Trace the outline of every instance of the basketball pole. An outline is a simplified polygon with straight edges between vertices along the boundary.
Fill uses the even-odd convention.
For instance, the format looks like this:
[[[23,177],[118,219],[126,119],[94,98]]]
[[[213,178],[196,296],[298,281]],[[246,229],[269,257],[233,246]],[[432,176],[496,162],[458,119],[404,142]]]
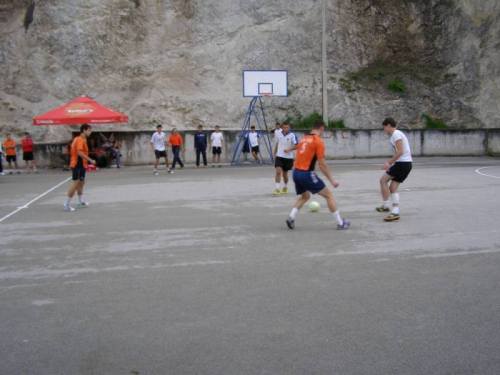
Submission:
[[[327,89],[327,67],[326,44],[326,0],[323,0],[322,3],[322,71],[323,69],[322,76],[322,96],[323,94],[322,100],[323,106],[322,104],[323,114],[323,121],[327,127],[328,123],[328,99],[327,94],[328,96]]]

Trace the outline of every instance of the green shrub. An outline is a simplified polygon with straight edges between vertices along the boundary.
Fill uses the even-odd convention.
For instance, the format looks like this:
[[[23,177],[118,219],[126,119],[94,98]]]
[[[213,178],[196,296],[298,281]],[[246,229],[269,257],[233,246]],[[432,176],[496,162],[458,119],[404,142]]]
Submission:
[[[288,121],[291,125],[291,128],[296,129],[311,129],[314,122],[319,119],[322,120],[322,116],[316,111],[311,114],[305,117],[303,117],[301,113],[296,113],[295,117],[288,115],[284,121]],[[343,120],[338,120],[336,121],[329,121],[327,128],[346,128]]]
[[[425,121],[426,122],[425,129],[448,129],[451,127],[450,126],[443,122],[439,120],[434,119],[430,116],[424,113],[423,112],[422,117]]]
[[[341,119],[339,120],[333,121],[329,121],[328,124],[328,128],[345,129],[346,127],[343,120]]]
[[[388,87],[389,91],[396,93],[404,93],[406,92],[406,88],[405,83],[399,78],[397,78],[389,82]]]

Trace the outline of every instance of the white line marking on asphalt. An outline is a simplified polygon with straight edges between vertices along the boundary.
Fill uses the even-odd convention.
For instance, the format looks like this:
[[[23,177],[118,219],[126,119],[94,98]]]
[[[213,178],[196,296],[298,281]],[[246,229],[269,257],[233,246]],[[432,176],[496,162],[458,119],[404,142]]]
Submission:
[[[34,199],[23,206],[18,207],[16,210],[7,215],[0,219],[0,223],[1,222],[12,216],[18,212],[24,209],[28,208],[28,206],[46,195],[65,183],[71,179],[71,177],[68,178],[52,188],[42,194]]]
[[[479,174],[480,175],[488,177],[496,178],[498,179],[500,178],[499,176],[495,176],[486,174],[479,172],[481,170],[491,168],[489,167],[484,167],[477,169],[475,172]]]

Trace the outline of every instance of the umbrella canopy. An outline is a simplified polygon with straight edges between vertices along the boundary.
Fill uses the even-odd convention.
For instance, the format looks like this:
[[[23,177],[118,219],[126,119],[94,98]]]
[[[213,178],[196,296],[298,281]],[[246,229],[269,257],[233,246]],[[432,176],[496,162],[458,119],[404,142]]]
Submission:
[[[128,121],[128,116],[119,112],[112,110],[85,96],[81,96],[60,107],[33,118],[33,125],[59,125],[94,124],[123,123]]]

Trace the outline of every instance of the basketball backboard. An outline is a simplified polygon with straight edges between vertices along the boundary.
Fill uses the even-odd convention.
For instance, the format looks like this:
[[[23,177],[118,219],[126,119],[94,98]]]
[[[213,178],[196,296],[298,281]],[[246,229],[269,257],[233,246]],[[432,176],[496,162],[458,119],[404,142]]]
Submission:
[[[243,97],[250,97],[273,96],[288,97],[288,72],[283,70],[269,70],[265,71],[261,70],[243,70]]]

